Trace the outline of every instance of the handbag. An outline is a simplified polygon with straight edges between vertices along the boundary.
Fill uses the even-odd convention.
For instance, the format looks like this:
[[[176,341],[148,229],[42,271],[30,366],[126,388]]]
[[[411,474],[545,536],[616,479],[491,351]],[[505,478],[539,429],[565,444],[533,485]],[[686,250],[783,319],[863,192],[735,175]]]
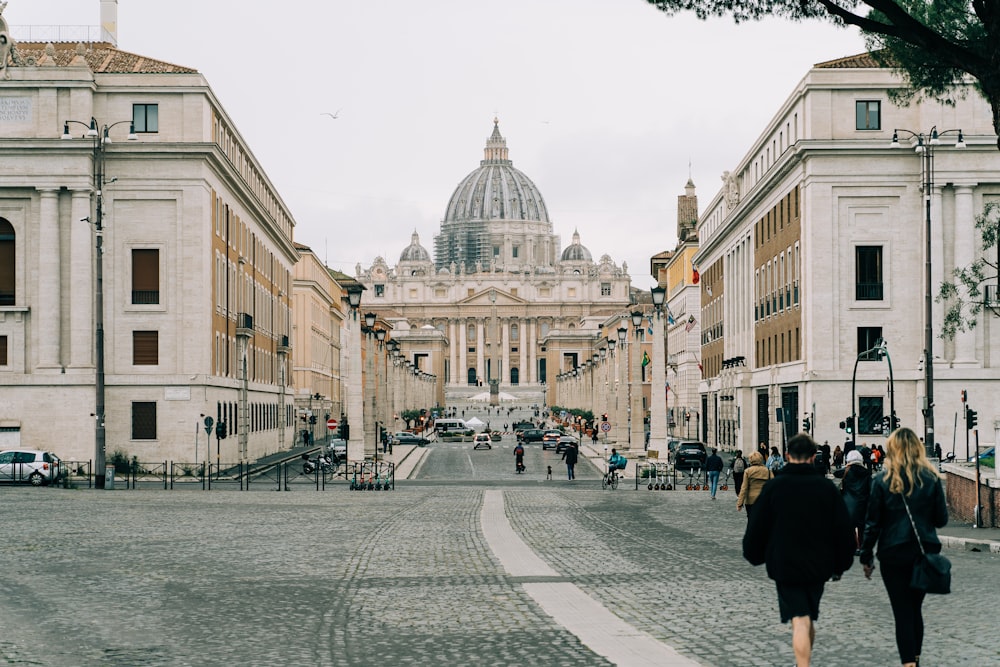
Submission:
[[[910,583],[911,588],[930,594],[949,594],[951,582],[951,562],[944,556],[940,554],[926,553],[904,495],[900,494],[921,552],[914,565]]]

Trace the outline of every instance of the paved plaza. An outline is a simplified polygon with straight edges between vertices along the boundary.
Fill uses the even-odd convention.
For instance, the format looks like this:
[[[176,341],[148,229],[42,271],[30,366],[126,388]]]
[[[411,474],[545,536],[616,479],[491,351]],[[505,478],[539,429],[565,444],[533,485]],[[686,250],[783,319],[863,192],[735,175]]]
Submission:
[[[0,663],[43,665],[555,665],[782,666],[793,665],[789,627],[779,624],[773,585],[762,570],[744,563],[739,547],[746,516],[736,512],[732,487],[713,503],[706,492],[636,490],[628,480],[616,491],[601,491],[599,470],[584,461],[575,482],[565,480],[565,467],[553,452],[529,447],[526,475],[515,475],[510,441],[486,451],[473,451],[471,443],[436,443],[412,453],[411,480],[398,479],[394,492],[349,491],[344,485],[276,491],[118,490],[1,487],[4,525],[0,556],[6,574],[0,581]],[[953,595],[928,597],[924,661],[930,665],[999,665],[1000,554],[948,548],[954,567]],[[824,667],[897,665],[889,604],[880,580],[866,581],[857,565],[841,581],[826,585],[813,664]],[[546,466],[553,465],[553,480],[545,479]]]

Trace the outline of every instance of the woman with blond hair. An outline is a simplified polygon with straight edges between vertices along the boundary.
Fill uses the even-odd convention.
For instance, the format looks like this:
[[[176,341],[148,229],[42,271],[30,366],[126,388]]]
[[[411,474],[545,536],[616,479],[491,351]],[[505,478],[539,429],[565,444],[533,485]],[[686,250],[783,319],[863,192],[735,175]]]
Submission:
[[[911,429],[903,427],[892,433],[885,442],[886,457],[883,470],[873,479],[860,555],[866,577],[870,579],[875,568],[873,550],[877,543],[881,574],[894,616],[896,642],[903,667],[914,667],[919,664],[924,628],[921,610],[925,592],[909,587],[914,565],[921,552],[921,543],[926,553],[941,553],[941,544],[935,530],[947,524],[948,514],[940,476],[926,457],[923,444]]]
[[[747,513],[748,522],[752,506],[757,499],[765,483],[773,477],[772,473],[764,464],[764,456],[758,451],[749,456],[749,466],[744,473],[742,486],[739,492],[736,507],[739,512],[745,506]]]

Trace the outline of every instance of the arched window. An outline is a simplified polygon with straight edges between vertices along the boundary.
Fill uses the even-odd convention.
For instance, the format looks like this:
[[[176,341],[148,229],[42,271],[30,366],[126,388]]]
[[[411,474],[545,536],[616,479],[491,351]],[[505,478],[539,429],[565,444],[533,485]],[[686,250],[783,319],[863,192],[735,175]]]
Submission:
[[[517,324],[512,324],[510,327],[510,338],[511,342],[517,342],[519,339],[519,328]]]
[[[13,227],[7,220],[0,218],[0,306],[15,306],[15,235]]]
[[[467,341],[472,342],[476,341],[476,332],[477,328],[475,324],[469,324],[467,328]]]

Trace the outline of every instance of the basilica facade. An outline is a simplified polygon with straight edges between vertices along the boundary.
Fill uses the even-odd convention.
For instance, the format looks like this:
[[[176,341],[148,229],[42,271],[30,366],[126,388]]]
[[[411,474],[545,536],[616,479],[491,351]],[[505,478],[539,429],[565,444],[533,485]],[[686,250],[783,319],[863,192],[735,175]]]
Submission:
[[[358,264],[356,278],[365,288],[361,308],[375,311],[393,326],[392,337],[401,343],[403,352],[417,369],[437,376],[444,401],[485,394],[492,383],[503,397],[555,402],[557,397],[545,394],[546,381],[589,360],[601,343],[601,324],[614,314],[624,312],[630,304],[630,278],[625,263],[619,266],[606,254],[596,261],[575,231],[570,244],[563,249],[540,191],[530,178],[514,167],[496,118],[479,166],[459,182],[445,209],[439,232],[435,235],[433,259],[415,230],[395,265],[378,256],[367,269]]]

